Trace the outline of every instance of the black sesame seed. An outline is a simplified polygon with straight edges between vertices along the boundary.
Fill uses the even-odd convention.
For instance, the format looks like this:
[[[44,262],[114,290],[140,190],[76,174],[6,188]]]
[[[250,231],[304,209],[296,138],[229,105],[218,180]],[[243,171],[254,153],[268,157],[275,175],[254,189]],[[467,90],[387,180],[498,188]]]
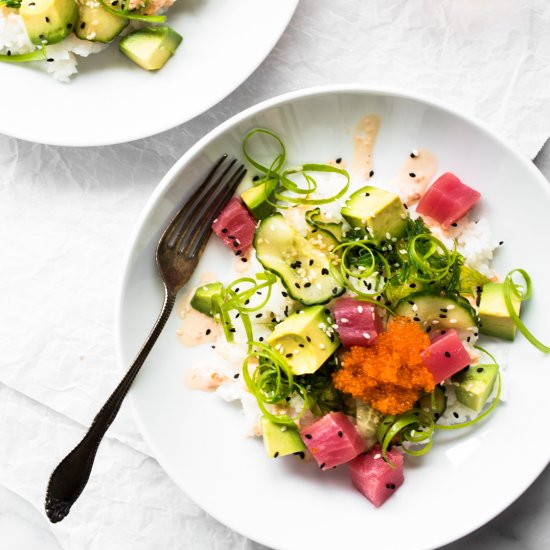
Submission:
[[[292,353],[288,353],[284,356],[287,358],[291,358],[293,355]]]
[[[434,417],[437,421],[440,417],[440,414],[438,412],[434,412]]]
[[[261,313],[259,313],[254,316],[257,318],[261,318],[263,314]]]
[[[312,435],[310,434],[305,434],[305,438],[310,440],[312,439]]]
[[[320,464],[319,468],[322,469],[324,468],[326,464],[325,463],[321,463],[323,464]]]
[[[211,329],[206,329],[206,330],[205,334],[207,335],[211,334]]]
[[[277,320],[274,316],[271,320],[272,323],[276,323],[277,321]]]
[[[228,229],[226,228],[222,228],[221,231],[223,233],[228,233]],[[228,237],[231,238],[235,238],[233,237]]]
[[[290,402],[291,398],[292,397],[288,396],[284,399],[288,402]]]
[[[259,175],[255,175],[252,179],[252,181],[256,182],[257,181],[259,180]]]
[[[428,334],[431,330],[433,328],[430,326],[428,326],[428,329],[427,327],[426,331]]]
[[[393,491],[394,489],[395,491],[396,485],[392,483],[390,486],[390,487]]]
[[[231,332],[234,333],[236,332],[236,329],[234,328],[232,328],[228,330]]]
[[[458,419],[459,418],[459,414],[457,412],[453,412],[453,416]]]
[[[446,334],[446,332],[445,330],[441,331],[440,335],[441,334],[442,335]]]
[[[485,370],[481,367],[479,367],[478,369],[477,367],[477,372],[480,373],[481,373]]]
[[[339,438],[343,437],[343,433],[342,431],[338,431],[337,435],[339,436],[337,437],[341,437]]]
[[[72,23],[67,23],[66,27],[68,30],[72,29],[73,25]]]
[[[441,314],[438,316],[442,319],[448,318],[447,317],[447,315]]]
[[[477,337],[478,336],[478,332],[474,332],[474,336]]]
[[[305,347],[305,345],[301,343],[297,345],[300,347],[303,348]]]
[[[336,163],[339,164],[342,162],[342,158],[340,157],[339,156],[336,160]]]
[[[309,266],[312,266],[314,262],[313,258],[312,260],[311,258],[309,261]]]
[[[239,250],[235,252],[235,256],[237,256],[237,257],[241,255],[243,253],[241,252],[243,251]]]
[[[216,346],[215,345],[211,345],[211,348],[214,349],[215,349]]]
[[[416,315],[413,319],[413,320],[418,322],[420,321],[420,317],[419,319]]]
[[[118,4],[118,0],[113,0],[111,3],[111,5],[116,6]]]
[[[233,240],[233,244],[235,248],[238,248],[239,247],[239,243],[235,240],[234,242]]]
[[[416,283],[410,283],[409,286],[411,288],[416,288],[417,284],[416,286]]]
[[[416,158],[416,156],[414,152],[411,152],[410,154],[410,158]]]
[[[12,54],[11,50],[8,50],[7,52],[7,56],[11,56]]]
[[[504,243],[504,241],[500,241],[499,244],[499,246],[502,246]]]
[[[232,235],[228,235],[227,238],[232,240],[236,239],[236,237]]]
[[[46,23],[49,23],[50,21],[49,17],[46,16],[45,19]]]
[[[80,26],[81,29],[84,29],[86,25],[85,21],[84,23],[83,21]]]
[[[332,290],[332,294],[336,295],[338,292],[338,288],[336,287],[335,286]]]
[[[408,301],[409,304],[413,306],[415,305],[414,301]]]
[[[369,197],[370,195],[369,191],[368,193],[367,191],[365,194],[365,197]]]
[[[312,340],[311,339],[309,336],[306,336],[306,338],[307,342],[311,343]]]
[[[408,205],[404,203],[403,202],[403,206],[407,211],[408,209]]]
[[[279,452],[275,452],[274,457],[275,458],[277,458],[279,456]]]
[[[288,297],[288,293],[284,291],[282,291],[282,296],[284,297]]]
[[[321,272],[323,276],[324,275],[328,275],[329,274],[329,270],[326,268],[322,268]]]
[[[440,308],[440,311],[444,313],[447,313],[448,312],[447,308]]]
[[[369,177],[373,177],[374,173],[375,172],[371,170],[369,173]]]
[[[301,451],[298,454],[298,455],[302,460],[305,459],[305,452]]]
[[[304,284],[304,287],[307,288],[311,287],[311,282],[308,282]]]
[[[295,285],[295,287],[299,289],[301,288],[300,284],[296,282]]]
[[[445,357],[449,358],[451,357],[451,353],[447,351],[444,352]]]
[[[259,337],[259,341],[262,342],[264,341],[264,337]]]
[[[416,176],[417,175],[413,172],[410,172],[409,175],[411,178],[415,178]]]
[[[240,373],[236,373],[233,377],[234,379],[238,379],[240,375]]]
[[[47,62],[54,62],[54,58],[49,58],[48,57]]]
[[[241,263],[242,262],[246,263],[248,260],[246,257],[242,257],[241,259]]]

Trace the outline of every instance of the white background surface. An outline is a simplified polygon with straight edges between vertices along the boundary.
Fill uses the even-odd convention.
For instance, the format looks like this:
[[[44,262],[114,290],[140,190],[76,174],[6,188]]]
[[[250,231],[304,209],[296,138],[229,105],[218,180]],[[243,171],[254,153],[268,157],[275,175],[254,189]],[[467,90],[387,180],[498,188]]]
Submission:
[[[172,485],[147,452],[129,414],[124,410],[99,453],[96,473],[109,479],[111,485],[89,485],[88,501],[98,512],[90,526],[64,521],[51,536],[42,512],[42,501],[48,474],[77,438],[119,379],[113,359],[112,306],[120,268],[120,259],[135,218],[162,175],[193,142],[229,116],[266,97],[307,85],[350,81],[405,86],[448,100],[476,114],[517,144],[526,155],[533,156],[550,132],[548,90],[549,45],[547,1],[417,1],[302,0],[291,26],[268,60],[234,93],[210,111],[182,127],[156,137],[121,146],[89,149],[70,149],[35,145],[0,136],[0,254],[3,262],[0,272],[0,351],[0,485],[0,537],[15,549],[39,548],[94,549],[98,533],[110,529],[118,533],[110,548],[258,549],[209,518]],[[547,471],[516,504],[482,530],[450,546],[449,550],[472,548],[537,550],[550,546],[550,529],[546,521],[550,510],[550,475]],[[476,44],[477,56],[457,47],[458,37]],[[545,150],[540,161],[544,173],[550,177],[550,152]],[[443,54],[451,50],[456,52],[454,64]],[[132,520],[137,516],[147,520],[138,525]],[[418,77],[411,79],[411,65]]]

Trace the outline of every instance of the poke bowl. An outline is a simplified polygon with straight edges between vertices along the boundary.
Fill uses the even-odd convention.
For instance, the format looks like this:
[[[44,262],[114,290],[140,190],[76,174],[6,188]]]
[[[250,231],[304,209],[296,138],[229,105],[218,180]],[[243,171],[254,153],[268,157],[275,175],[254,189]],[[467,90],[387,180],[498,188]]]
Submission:
[[[367,543],[397,548],[429,549],[451,542],[483,525],[516,499],[540,473],[550,459],[550,443],[539,437],[536,418],[545,414],[545,388],[550,379],[548,357],[519,332],[541,335],[550,292],[543,283],[549,264],[537,245],[550,228],[546,213],[550,197],[545,179],[530,162],[476,121],[434,101],[393,90],[340,86],[310,89],[275,98],[239,114],[210,133],[185,154],[160,183],[138,222],[127,256],[116,311],[117,356],[122,369],[129,364],[162,304],[162,287],[155,272],[154,251],[164,221],[202,180],[214,162],[224,153],[243,160],[250,170],[237,195],[218,218],[204,258],[129,395],[142,431],[163,468],[192,499],[221,522],[264,545],[284,549]],[[398,361],[401,375],[412,367],[405,384],[385,378],[391,361]],[[268,379],[284,390],[278,402],[262,384]],[[329,392],[314,393],[324,368]],[[363,432],[373,408],[377,418],[374,431]],[[335,241],[312,242],[329,229]],[[385,353],[393,337],[402,348]],[[278,376],[261,374],[267,364]],[[453,196],[450,206],[439,195]],[[525,453],[525,442],[538,442]]]

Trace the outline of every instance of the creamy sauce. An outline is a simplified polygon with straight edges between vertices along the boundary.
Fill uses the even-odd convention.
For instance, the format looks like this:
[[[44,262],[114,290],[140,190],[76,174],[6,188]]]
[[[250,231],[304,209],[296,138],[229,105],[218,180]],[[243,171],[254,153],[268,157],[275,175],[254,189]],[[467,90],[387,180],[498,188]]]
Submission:
[[[372,169],[372,152],[380,124],[380,119],[378,115],[371,114],[362,118],[356,126],[353,138],[353,154],[351,171],[358,177],[365,180],[369,180]]]
[[[421,198],[434,175],[437,169],[437,159],[431,152],[425,149],[421,149],[410,154],[399,170],[398,174],[393,183],[398,189],[401,200],[409,206],[415,203]]]
[[[193,389],[197,389],[203,391],[214,391],[223,383],[227,380],[227,376],[217,370],[211,365],[207,363],[200,363],[187,371],[185,375],[185,383],[188,388]]]
[[[221,327],[214,319],[198,311],[191,307],[190,302],[197,287],[195,287],[185,294],[179,306],[179,313],[182,320],[179,328],[177,334],[181,342],[186,346],[195,346],[210,342],[214,342],[221,333]],[[199,286],[218,281],[212,273],[204,273],[201,277]]]

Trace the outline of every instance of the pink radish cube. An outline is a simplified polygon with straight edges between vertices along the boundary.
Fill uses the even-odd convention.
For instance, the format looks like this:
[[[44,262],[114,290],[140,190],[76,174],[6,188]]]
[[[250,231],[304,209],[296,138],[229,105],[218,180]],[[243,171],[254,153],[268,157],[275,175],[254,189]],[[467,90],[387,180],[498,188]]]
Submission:
[[[464,216],[480,198],[481,194],[475,190],[461,182],[456,176],[451,173],[445,173],[435,181],[422,198],[418,204],[416,211],[422,215],[429,216],[446,228]]]
[[[223,243],[227,246],[237,255],[242,255],[242,253],[249,249],[252,244],[254,235],[256,228],[256,222],[241,201],[237,198],[233,197],[226,205],[212,225],[213,231],[222,239]]]
[[[341,298],[334,303],[333,312],[338,328],[338,333],[341,341],[344,346],[371,346],[376,343],[378,335],[382,330],[382,323],[378,314],[377,308],[372,304],[368,302],[356,300],[353,298]]]
[[[365,449],[365,442],[349,418],[343,412],[334,412],[326,415],[314,423],[301,430],[300,434],[303,441],[318,463],[321,469],[325,470],[345,463],[353,459]]]
[[[422,360],[433,376],[436,384],[439,384],[470,364],[470,356],[460,340],[455,330],[449,330],[444,334],[435,339],[428,348],[421,353]]]
[[[351,477],[354,486],[368,499],[378,508],[404,483],[403,462],[403,456],[394,448],[387,452],[387,457],[394,467],[389,464],[383,459],[380,446],[376,445],[372,450],[365,454],[360,455],[348,464]]]

